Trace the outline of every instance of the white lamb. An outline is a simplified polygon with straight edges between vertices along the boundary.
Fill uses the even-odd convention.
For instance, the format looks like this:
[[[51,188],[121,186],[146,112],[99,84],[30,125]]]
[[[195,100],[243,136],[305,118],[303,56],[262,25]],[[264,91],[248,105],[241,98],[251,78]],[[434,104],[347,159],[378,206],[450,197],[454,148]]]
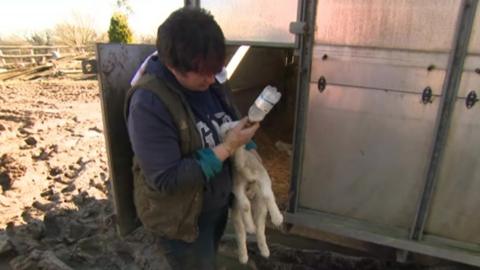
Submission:
[[[276,203],[274,195],[271,186],[271,180],[261,161],[251,152],[246,150],[244,147],[239,147],[233,155],[233,192],[235,196],[231,215],[236,235],[238,250],[239,261],[246,264],[248,260],[248,255],[246,241],[246,233],[256,233],[257,244],[262,256],[269,257],[270,252],[266,242],[265,227],[267,212],[270,213],[272,223],[277,226],[281,225],[283,221],[283,217]],[[220,128],[220,136],[224,137],[228,131],[235,126],[238,122],[230,122],[223,124]]]

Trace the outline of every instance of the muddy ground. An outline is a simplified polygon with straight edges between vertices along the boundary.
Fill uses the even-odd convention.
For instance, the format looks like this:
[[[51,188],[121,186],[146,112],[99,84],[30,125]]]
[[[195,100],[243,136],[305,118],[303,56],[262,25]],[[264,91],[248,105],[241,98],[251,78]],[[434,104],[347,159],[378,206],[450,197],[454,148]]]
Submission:
[[[115,218],[110,198],[108,163],[105,148],[98,85],[96,80],[76,81],[65,79],[48,79],[48,80],[0,82],[0,269],[30,270],[41,269],[55,270],[82,269],[169,269],[165,261],[153,243],[152,237],[140,229],[125,239],[119,239],[115,232]],[[272,255],[268,261],[259,256],[254,242],[250,242],[251,260],[248,267],[241,267],[235,263],[235,245],[232,235],[227,235],[221,244],[222,269],[427,269],[417,265],[402,265],[366,257],[348,256],[326,250],[299,250],[271,243]],[[289,156],[283,146],[272,140],[265,134],[259,134],[257,141],[262,155],[274,181],[274,189],[280,204],[284,206],[287,200]]]

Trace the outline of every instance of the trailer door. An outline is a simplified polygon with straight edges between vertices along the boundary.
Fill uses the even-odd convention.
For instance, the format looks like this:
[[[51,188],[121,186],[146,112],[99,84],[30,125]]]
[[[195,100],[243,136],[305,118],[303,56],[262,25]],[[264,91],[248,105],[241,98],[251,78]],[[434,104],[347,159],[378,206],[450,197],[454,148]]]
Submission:
[[[469,15],[464,11],[475,6],[476,1],[437,0],[317,0],[316,7],[308,0],[302,13],[306,28],[303,38],[300,80],[305,79],[307,83],[300,82],[297,113],[292,189],[294,196],[287,218],[288,222],[370,242],[479,265],[479,257],[469,257],[473,253],[446,247],[412,238],[424,199],[427,177],[432,169],[432,154],[436,148],[439,125],[444,110],[445,92],[455,68],[458,39],[471,33],[459,33]],[[453,187],[442,184],[439,197],[443,204],[437,202],[433,214],[435,221],[429,223],[428,229],[466,241],[467,236],[456,229],[456,233],[445,231],[441,222],[442,210],[449,207],[448,195]],[[455,117],[464,119],[469,128],[459,132],[476,132],[476,137],[469,137],[472,144],[478,143],[478,126],[472,126],[474,116],[472,111],[463,116],[457,113]],[[443,218],[456,218],[463,208],[460,202],[447,210],[456,211]],[[478,197],[469,194],[470,202],[479,202]],[[461,140],[466,135],[460,134],[452,140]],[[469,188],[455,189],[457,195]],[[474,84],[472,80],[464,79],[464,84]],[[460,156],[456,156],[455,164],[461,164]],[[469,159],[470,163],[479,161],[477,157]],[[317,13],[308,13],[313,7]],[[455,170],[466,169],[458,165]]]

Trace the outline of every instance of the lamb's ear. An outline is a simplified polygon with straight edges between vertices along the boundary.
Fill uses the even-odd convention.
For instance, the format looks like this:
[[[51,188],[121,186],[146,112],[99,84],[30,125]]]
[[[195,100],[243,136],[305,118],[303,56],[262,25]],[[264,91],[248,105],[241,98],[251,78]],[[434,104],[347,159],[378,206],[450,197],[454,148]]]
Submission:
[[[237,125],[239,121],[229,122],[223,123],[220,127],[216,122],[212,121],[212,123],[219,136],[219,137],[224,138],[229,130],[236,126]]]

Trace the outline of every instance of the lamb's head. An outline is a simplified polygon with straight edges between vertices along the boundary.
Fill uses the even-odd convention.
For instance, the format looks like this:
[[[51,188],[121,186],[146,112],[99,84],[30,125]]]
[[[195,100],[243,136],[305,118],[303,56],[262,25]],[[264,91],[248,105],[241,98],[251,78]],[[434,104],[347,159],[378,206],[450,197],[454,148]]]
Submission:
[[[223,140],[230,129],[231,129],[237,125],[239,121],[235,121],[233,122],[229,122],[223,123],[219,128],[215,127],[217,128],[217,132],[221,140],[223,141]]]

